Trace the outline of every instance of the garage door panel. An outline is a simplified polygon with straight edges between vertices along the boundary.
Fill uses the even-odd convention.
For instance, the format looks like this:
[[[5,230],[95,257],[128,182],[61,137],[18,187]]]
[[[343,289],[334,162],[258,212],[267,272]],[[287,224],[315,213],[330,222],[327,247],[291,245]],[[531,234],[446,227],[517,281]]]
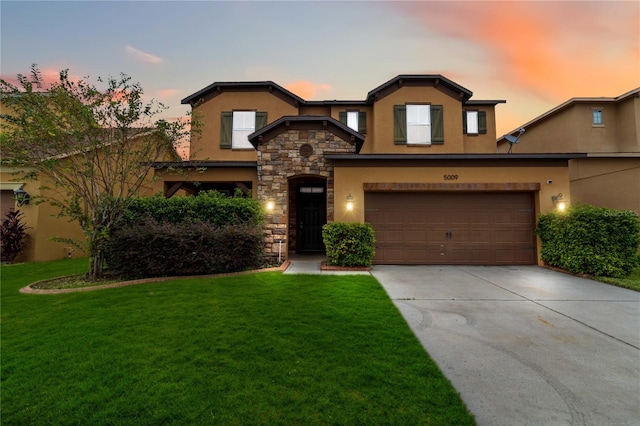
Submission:
[[[526,224],[530,223],[531,218],[532,214],[531,212],[524,212],[520,211],[522,212],[515,212],[512,216],[512,218],[511,223],[516,224]]]
[[[496,259],[495,263],[500,264],[511,264],[515,263],[515,255],[514,250],[510,249],[496,249],[495,252],[495,259]]]
[[[413,227],[420,227],[420,225],[426,225],[426,215],[421,211],[408,211],[405,213],[401,213],[403,216],[403,220],[405,225],[409,225]]]
[[[448,213],[449,219],[449,220],[452,225],[461,224],[468,224],[472,220],[472,216],[469,212],[461,211],[455,212],[457,211],[452,211]]]
[[[434,243],[439,242],[445,242],[447,237],[446,236],[447,230],[443,228],[444,229],[431,229],[426,231],[426,241]]]
[[[531,245],[532,243],[531,233],[526,231],[516,230],[513,233],[513,241],[520,244],[527,245]]]
[[[471,215],[470,222],[471,223],[475,225],[487,224],[491,223],[491,216],[490,212],[484,211],[479,211]]]
[[[391,224],[402,224],[404,223],[404,219],[403,212],[399,211],[387,211],[383,216],[386,223]]]
[[[404,232],[405,240],[406,241],[410,243],[418,243],[422,244],[426,241],[428,241],[427,237],[427,233],[426,230],[409,230]]]
[[[443,225],[447,223],[447,212],[440,210],[430,212],[428,211],[422,212],[422,214],[425,219],[425,223],[428,223],[432,225]]]
[[[365,193],[365,220],[373,225],[376,235],[376,254],[373,263],[400,264],[533,264],[536,260],[534,230],[535,222],[532,193],[457,193],[436,192],[432,193]]]
[[[378,238],[382,241],[393,243],[397,243],[402,244],[404,241],[404,231],[401,229],[394,230],[387,230],[381,233],[381,234]]]
[[[493,237],[493,242],[497,244],[504,243],[512,243],[514,239],[514,234],[513,230],[507,229],[503,229],[499,230],[495,230]]]

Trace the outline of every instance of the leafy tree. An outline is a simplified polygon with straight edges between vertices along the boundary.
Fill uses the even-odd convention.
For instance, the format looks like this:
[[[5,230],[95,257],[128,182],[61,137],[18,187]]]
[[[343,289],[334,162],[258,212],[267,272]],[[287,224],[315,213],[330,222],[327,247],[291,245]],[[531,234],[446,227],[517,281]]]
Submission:
[[[172,122],[156,118],[167,107],[153,100],[145,102],[142,86],[123,73],[117,78],[97,79],[99,87],[85,80],[75,80],[69,76],[68,70],[61,71],[59,81],[46,85],[37,66],[33,64],[29,75],[18,74],[18,87],[4,80],[0,80],[0,93],[3,109],[0,119],[2,132],[1,146],[4,164],[29,168],[31,178],[40,179],[42,194],[54,194],[42,199],[60,208],[60,214],[78,221],[85,235],[85,243],[90,259],[89,279],[102,277],[104,248],[113,224],[131,197],[135,196],[152,175],[153,162],[179,159],[174,148],[189,134],[184,120]],[[51,188],[44,182],[51,182]]]

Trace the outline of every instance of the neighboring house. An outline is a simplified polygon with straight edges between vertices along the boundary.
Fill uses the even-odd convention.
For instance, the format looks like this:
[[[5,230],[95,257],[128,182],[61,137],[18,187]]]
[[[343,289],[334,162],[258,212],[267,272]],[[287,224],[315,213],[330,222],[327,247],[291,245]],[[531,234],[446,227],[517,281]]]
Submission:
[[[640,87],[616,97],[610,98],[573,98],[523,125],[526,130],[518,144],[513,146],[513,153],[587,153],[586,158],[577,158],[569,161],[570,188],[572,201],[604,207],[629,210],[640,212]],[[498,152],[508,151],[509,142],[503,137],[498,140]]]
[[[37,198],[42,195],[53,196],[55,199],[54,189],[48,190],[40,190],[42,186],[52,188],[51,183],[47,184],[38,180],[28,180],[20,177],[25,175],[25,169],[0,165],[0,188],[2,192],[2,212],[3,218],[7,211],[18,210],[24,214],[23,220],[29,227],[27,231],[28,238],[25,250],[15,261],[44,261],[60,259],[67,257],[80,257],[87,256],[70,244],[53,241],[53,237],[73,239],[81,242],[85,239],[78,222],[70,222],[68,218],[61,218],[57,217],[59,209],[47,203],[38,203]],[[18,206],[13,191],[22,187],[32,197],[27,205]]]
[[[535,227],[537,215],[554,209],[553,197],[560,193],[570,201],[568,162],[583,154],[496,154],[495,106],[503,100],[473,100],[471,91],[440,75],[399,75],[369,92],[364,100],[307,101],[272,82],[217,82],[183,99],[182,104],[191,104],[195,118],[203,123],[201,132],[192,136],[190,161],[172,164],[186,173],[178,174],[158,164],[156,173],[163,178],[164,195],[193,194],[206,188],[230,192],[239,189],[264,203],[267,215],[265,235],[266,253],[274,258],[299,253],[323,252],[322,225],[332,221],[367,222],[372,224],[377,238],[375,264],[540,264]]]
[[[42,177],[36,180],[25,177],[30,173],[28,168],[12,166],[6,163],[0,165],[0,174],[1,208],[3,216],[9,211],[18,210],[24,214],[23,219],[29,228],[27,229],[28,238],[25,251],[15,260],[19,262],[30,261],[44,261],[55,260],[70,257],[84,257],[88,255],[69,242],[61,242],[61,240],[72,240],[82,245],[86,237],[77,221],[72,221],[67,217],[59,215],[60,209],[42,200],[61,200],[67,197],[52,181]],[[153,172],[150,172],[137,194],[141,196],[152,195],[154,190],[153,179]],[[21,188],[30,195],[30,203],[19,206],[14,193],[17,188]],[[178,156],[175,152],[165,157],[173,161],[177,160]],[[150,134],[141,130],[136,138],[145,137]],[[60,154],[59,158],[67,158],[78,154]],[[133,138],[132,143],[137,139]]]

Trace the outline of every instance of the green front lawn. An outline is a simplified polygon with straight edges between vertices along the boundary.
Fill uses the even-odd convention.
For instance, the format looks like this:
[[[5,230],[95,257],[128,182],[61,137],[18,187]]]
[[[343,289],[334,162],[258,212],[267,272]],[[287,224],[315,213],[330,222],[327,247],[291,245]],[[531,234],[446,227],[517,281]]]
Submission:
[[[636,268],[629,276],[623,278],[601,277],[595,277],[593,278],[599,281],[634,290],[640,292],[640,268]]]
[[[2,346],[1,387],[2,424],[12,425],[47,424],[138,425],[159,424],[328,424],[469,425],[475,423],[460,398],[422,348],[380,285],[370,276],[315,276],[285,275],[275,272],[223,278],[180,280],[88,292],[53,295],[23,295],[17,289],[36,280],[79,272],[87,268],[86,259],[2,266]]]

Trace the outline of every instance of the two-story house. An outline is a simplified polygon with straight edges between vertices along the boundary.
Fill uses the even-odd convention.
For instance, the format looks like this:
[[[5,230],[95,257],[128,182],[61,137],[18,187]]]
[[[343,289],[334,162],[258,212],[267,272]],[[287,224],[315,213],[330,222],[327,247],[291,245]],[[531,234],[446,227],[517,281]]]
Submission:
[[[640,87],[616,97],[574,98],[567,101],[523,125],[527,130],[511,151],[519,153],[587,153],[586,158],[578,158],[570,160],[569,165],[570,187],[573,201],[617,209],[640,211]],[[508,141],[503,137],[498,140],[498,150],[502,152],[508,150]]]
[[[370,91],[364,100],[307,101],[272,82],[217,82],[183,99],[182,103],[192,105],[194,116],[203,123],[201,132],[192,136],[190,161],[174,164],[186,173],[176,174],[161,168],[156,172],[164,179],[165,196],[214,189],[231,192],[237,188],[261,201],[266,209],[266,252],[273,257],[323,250],[321,231],[324,224],[334,221],[365,221],[372,224],[377,238],[375,264],[535,264],[540,262],[535,234],[536,215],[552,210],[560,192],[567,202],[570,198],[568,161],[582,154],[496,154],[495,107],[503,100],[473,100],[471,91],[440,75],[399,75]]]

